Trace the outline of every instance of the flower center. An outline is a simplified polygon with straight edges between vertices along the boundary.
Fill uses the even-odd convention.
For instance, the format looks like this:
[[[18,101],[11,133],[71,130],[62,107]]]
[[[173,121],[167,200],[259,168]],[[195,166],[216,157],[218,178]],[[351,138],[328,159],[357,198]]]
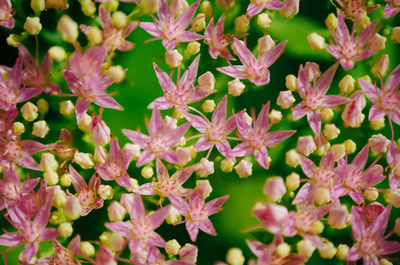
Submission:
[[[356,172],[352,171],[347,177],[345,180],[345,186],[346,186],[353,190],[358,188],[361,183],[361,180],[358,172]]]
[[[208,138],[210,141],[219,142],[223,140],[225,136],[225,131],[222,125],[216,124],[211,123],[207,128]]]
[[[24,227],[23,235],[27,242],[33,243],[34,242],[39,238],[39,233],[37,230],[36,226],[34,226],[31,222],[27,222]]]
[[[87,189],[84,189],[80,192],[79,197],[80,204],[85,207],[88,207],[94,204],[96,200],[96,194],[91,190]]]
[[[159,137],[156,137],[152,139],[149,145],[152,152],[155,153],[155,154],[164,152],[166,148],[166,144],[164,140],[165,139],[163,139]]]
[[[146,239],[150,237],[152,230],[145,224],[141,222],[135,222],[133,227],[133,231],[132,232],[134,236],[138,239]]]
[[[6,155],[10,158],[14,158],[13,159],[20,157],[20,156],[22,152],[22,148],[14,141],[11,141],[5,145],[5,150],[4,155]]]
[[[177,186],[175,181],[171,180],[163,180],[156,188],[161,196],[164,197],[168,197],[168,195],[173,193],[173,192],[177,190]]]
[[[250,145],[255,148],[258,149],[259,149],[264,146],[265,140],[266,140],[264,136],[263,136],[259,133],[252,133],[250,139]]]
[[[19,188],[18,186],[12,183],[4,183],[3,190],[3,194],[6,199],[11,200],[15,200],[19,197],[20,193]]]
[[[334,174],[332,171],[321,169],[319,169],[314,173],[313,178],[315,182],[315,183],[321,186],[328,188],[332,185],[332,182]]]
[[[320,106],[322,103],[323,97],[320,96],[316,94],[310,94],[308,95],[307,95],[305,103],[307,106],[313,110],[317,110]]]
[[[361,252],[369,255],[377,251],[378,247],[376,243],[376,239],[371,237],[367,237],[362,240],[359,246],[359,248]]]

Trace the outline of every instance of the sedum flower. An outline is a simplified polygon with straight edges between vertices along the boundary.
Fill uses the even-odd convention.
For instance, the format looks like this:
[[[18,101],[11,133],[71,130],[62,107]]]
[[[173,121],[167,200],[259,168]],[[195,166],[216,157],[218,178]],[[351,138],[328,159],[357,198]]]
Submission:
[[[218,56],[225,58],[229,60],[235,60],[233,56],[231,55],[229,49],[226,47],[233,42],[233,38],[230,34],[224,35],[223,33],[224,29],[223,29],[225,17],[224,13],[219,19],[217,23],[214,28],[213,21],[213,17],[211,18],[209,23],[207,27],[204,32],[205,42],[209,47],[209,52],[212,58],[217,59]]]
[[[393,191],[399,188],[400,186],[400,152],[396,145],[393,139],[390,143],[388,152],[387,153],[387,160],[388,164],[392,170],[391,171],[389,175],[389,182],[390,186]]]
[[[273,10],[280,9],[284,7],[284,3],[279,0],[251,0],[249,5],[247,9],[246,15],[250,17],[250,18],[258,14],[264,9]]]
[[[341,116],[344,122],[344,126],[356,127],[360,126],[364,119],[364,115],[362,111],[366,105],[366,102],[365,97],[362,91],[358,91],[354,93],[349,97],[349,100],[346,104]]]
[[[48,257],[43,257],[39,259],[34,263],[37,265],[60,264],[76,265],[80,265],[81,264],[77,257],[80,253],[80,245],[81,241],[79,233],[71,240],[66,248],[60,244],[60,243],[53,239],[54,253],[55,251],[56,256]]]
[[[155,23],[147,22],[141,22],[139,26],[157,39],[161,39],[163,45],[167,50],[171,50],[175,48],[180,42],[188,42],[197,40],[205,38],[201,35],[190,31],[185,31],[188,26],[193,22],[193,17],[196,10],[200,3],[200,1],[196,2],[183,11],[176,19],[175,16],[175,12],[172,14],[168,6],[168,3],[164,0],[160,0],[159,7],[157,11],[157,15],[158,19],[153,17]]]
[[[10,0],[2,0],[1,4],[0,5],[0,26],[11,29],[14,27],[15,23],[14,19],[13,17],[14,13],[12,9],[11,2]]]
[[[123,134],[136,144],[137,144],[144,150],[139,157],[136,165],[139,167],[147,163],[152,161],[157,157],[158,157],[171,163],[179,164],[178,158],[175,152],[170,148],[178,145],[181,138],[189,128],[191,124],[187,123],[174,128],[168,125],[167,120],[162,120],[161,114],[158,108],[154,108],[153,113],[148,126],[149,136],[143,134],[135,131],[124,129],[122,130]]]
[[[397,0],[383,0],[387,3],[384,9],[384,15],[386,19],[387,19],[394,16],[398,13],[399,13],[400,9],[400,2]]]
[[[235,52],[238,56],[243,65],[233,65],[222,67],[217,68],[217,70],[227,75],[235,78],[244,79],[249,79],[253,83],[258,86],[267,85],[270,81],[270,73],[268,67],[272,65],[278,58],[282,53],[287,41],[282,42],[279,44],[273,47],[264,53],[259,52],[257,60],[251,51],[240,41],[234,37],[234,44],[233,48]],[[263,42],[267,41],[263,37]],[[263,45],[260,45],[260,50]]]
[[[199,188],[193,191],[193,192],[187,200],[175,195],[170,195],[169,198],[174,207],[179,211],[179,213],[185,217],[186,228],[192,241],[196,241],[199,229],[206,233],[213,235],[216,235],[216,231],[208,217],[218,212],[220,208],[225,202],[229,196],[225,196],[217,198],[205,203],[205,199],[203,196],[203,191]]]
[[[334,34],[332,27],[328,23],[328,27],[336,40],[337,46],[332,43],[326,47],[327,51],[334,57],[339,61],[343,68],[347,71],[354,67],[355,61],[359,61],[363,60],[368,57],[377,52],[376,50],[370,49],[368,47],[364,49],[364,47],[370,39],[372,34],[375,27],[378,22],[377,20],[373,22],[367,26],[356,36],[355,35],[357,23],[354,23],[351,35],[345,23],[344,16],[343,12],[338,10],[338,25]]]
[[[256,159],[264,169],[269,169],[268,158],[268,152],[267,147],[275,146],[295,133],[295,130],[287,131],[282,131],[268,132],[271,127],[272,127],[273,123],[269,123],[269,111],[270,101],[262,108],[256,120],[255,114],[252,115],[253,123],[253,127],[244,120],[242,115],[236,118],[237,127],[240,135],[239,137],[243,142],[236,146],[233,150],[232,155],[241,157],[249,155],[253,153]]]

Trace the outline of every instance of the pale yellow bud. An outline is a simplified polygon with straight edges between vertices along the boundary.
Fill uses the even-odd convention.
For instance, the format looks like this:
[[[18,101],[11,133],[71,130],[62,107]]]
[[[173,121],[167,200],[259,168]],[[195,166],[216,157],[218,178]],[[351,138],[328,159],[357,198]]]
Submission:
[[[200,50],[201,44],[199,42],[193,41],[191,42],[189,42],[187,46],[187,51],[190,55],[194,55],[200,52]]]
[[[329,242],[324,243],[324,248],[318,250],[321,257],[325,259],[331,259],[336,255],[337,251],[335,247],[332,242],[328,241]]]
[[[374,130],[380,130],[384,128],[385,126],[385,118],[383,118],[373,121],[370,122],[370,127]]]
[[[38,117],[38,110],[37,106],[30,102],[26,102],[21,108],[22,115],[25,120],[29,122],[33,121],[34,120]]]
[[[399,217],[397,218],[396,218],[395,222],[394,231],[399,237],[400,235],[400,217]]]
[[[42,120],[40,121],[38,121],[33,124],[33,129],[32,133],[33,135],[38,137],[43,138],[47,135],[50,129],[46,122],[47,121]]]
[[[379,196],[379,192],[375,189],[377,188],[371,188],[369,189],[364,191],[364,198],[370,201],[375,201],[377,200]]]
[[[202,1],[202,2],[199,7],[200,11],[201,12],[208,16],[212,16],[212,15],[214,11],[214,9],[212,3],[209,1]]]
[[[232,172],[234,164],[236,164],[233,161],[227,158],[226,158],[222,160],[220,166],[221,170],[226,173]]]
[[[334,13],[330,13],[325,21],[326,25],[328,26],[328,25],[333,29],[335,29],[337,26],[338,20]]]
[[[57,229],[59,232],[59,236],[64,237],[66,238],[71,236],[73,232],[73,228],[71,224],[72,223],[66,222],[65,223],[61,223],[57,228]]]
[[[291,248],[290,245],[284,242],[280,244],[276,247],[276,252],[279,256],[283,258],[287,257],[290,253],[291,252]]]
[[[395,26],[392,30],[391,36],[390,36],[392,41],[396,43],[400,43],[400,26],[396,27]]]
[[[151,178],[154,174],[154,172],[153,168],[149,166],[146,166],[142,169],[141,174],[142,176],[147,179]]]
[[[41,158],[40,164],[39,164],[43,170],[44,171],[57,171],[59,167],[59,165],[53,154],[46,152],[47,153],[42,153]]]
[[[117,84],[121,83],[125,78],[125,72],[127,72],[123,69],[121,65],[114,65],[116,66],[111,66],[107,71],[107,77],[112,81]]]
[[[62,220],[62,214],[57,211],[54,211],[50,213],[49,222],[52,225],[57,225],[61,224]]]
[[[228,94],[232,95],[232,96],[236,97],[242,94],[245,87],[245,86],[239,79],[235,79],[232,81],[228,82]]]
[[[279,111],[273,109],[269,114],[269,118],[271,123],[279,123],[282,119],[282,113]]]
[[[72,178],[70,174],[68,173],[63,174],[60,178],[60,184],[65,187],[69,187],[72,183]]]
[[[123,238],[119,235],[114,233],[108,232],[103,232],[100,236],[99,238],[102,244],[106,246],[111,250],[115,252],[121,250],[125,245],[125,239]]]
[[[287,152],[286,153],[286,158],[285,160],[286,164],[292,167],[296,167],[300,164],[299,155],[295,149],[292,149]]]
[[[67,42],[75,42],[78,37],[79,33],[78,28],[78,24],[67,15],[65,13],[59,20],[57,25],[57,29],[61,34],[62,39]]]
[[[48,171],[43,174],[44,180],[46,181],[49,186],[53,186],[57,184],[59,181],[59,177],[57,173],[53,171]]]
[[[310,258],[315,250],[316,248],[313,244],[312,242],[307,239],[303,239],[296,244],[298,254],[303,257],[308,258]]]
[[[140,7],[141,5],[142,9],[145,14],[151,14],[156,13],[159,7],[158,0],[141,0],[140,3]]]
[[[90,242],[86,241],[82,241],[80,245],[80,250],[83,255],[89,257],[91,257],[95,255],[95,249],[93,245]]]
[[[300,183],[300,175],[294,172],[293,172],[287,176],[285,182],[286,187],[290,190],[295,190],[299,187]]]
[[[275,46],[275,42],[270,35],[264,35],[264,36],[258,39],[257,44],[257,49],[261,54],[266,52],[271,49],[271,48]]]
[[[177,209],[175,207],[171,206],[165,218],[166,222],[169,224],[175,224],[180,221],[181,221],[181,216]]]
[[[355,152],[356,148],[356,143],[350,139],[347,140],[342,143],[344,143],[347,154],[351,154]]]
[[[61,208],[64,207],[67,201],[67,200],[64,194],[60,189],[56,189],[56,191],[54,192],[52,204],[54,206],[57,208]]]
[[[252,163],[247,161],[243,159],[234,167],[234,168],[236,172],[239,176],[241,178],[246,178],[252,174]]]
[[[87,113],[85,113],[81,121],[78,125],[78,128],[82,130],[84,132],[89,132],[90,128],[89,130],[89,127],[92,121],[91,115],[90,117]]]
[[[370,39],[368,42],[368,46],[373,50],[376,52],[377,52],[381,51],[385,49],[386,38],[379,34],[380,33],[375,33]]]
[[[44,10],[45,8],[45,0],[31,0],[30,5],[33,11],[37,12],[38,13]]]
[[[330,194],[328,189],[324,187],[318,187],[315,196],[315,203],[318,205],[323,205],[329,202],[330,202],[331,198],[330,199]]]
[[[173,49],[175,50],[170,50],[166,52],[165,56],[165,60],[167,64],[170,68],[174,68],[178,67],[181,63],[183,59],[183,56],[177,51],[179,50]]]
[[[272,22],[272,21],[269,15],[267,14],[269,13],[262,13],[260,14],[259,14],[257,18],[257,22],[258,26],[259,26],[264,29],[269,28]]]
[[[90,44],[90,46],[94,46],[101,43],[103,41],[102,32],[99,28],[95,27],[92,27],[87,35],[88,40]]]
[[[355,82],[356,82],[354,78],[350,75],[346,75],[339,83],[339,86],[341,93],[346,94],[346,95],[351,93],[354,90],[355,86]]]
[[[381,76],[385,76],[389,68],[389,56],[386,54],[378,57],[377,58],[371,69],[371,73],[377,78],[380,78]]]
[[[246,15],[244,15],[237,17],[235,20],[235,30],[238,32],[244,33],[248,31],[250,27],[250,22],[247,17]]]
[[[14,122],[12,125],[12,132],[17,135],[20,135],[24,133],[25,131],[25,127],[23,123],[19,122]]]
[[[321,119],[326,122],[328,122],[333,118],[334,114],[333,110],[328,108],[327,109],[323,109],[321,112]]]
[[[131,155],[132,156],[132,160],[131,161],[137,160],[140,155],[140,146],[136,144],[128,143],[123,147],[123,150],[122,150],[124,154],[127,153]]]
[[[371,25],[371,21],[369,17],[367,16],[363,16],[359,21],[358,23],[361,31],[365,29],[370,23]]]
[[[49,56],[55,61],[60,62],[66,59],[67,55],[64,49],[65,48],[63,48],[59,46],[52,46],[48,51]]]
[[[184,113],[182,111],[175,109],[173,113],[173,118],[174,118],[178,120],[182,119],[183,117],[184,119]]]
[[[116,28],[122,28],[126,26],[128,22],[128,18],[126,14],[124,12],[120,11],[117,11],[113,13],[111,17],[113,23]]]
[[[205,16],[203,13],[200,13],[196,15],[195,20],[196,21],[192,22],[192,30],[196,32],[198,32],[204,29],[206,25]]]
[[[81,166],[83,169],[87,169],[95,167],[94,166],[93,155],[89,153],[76,152],[74,156],[73,161],[74,162]]]
[[[167,254],[173,255],[177,255],[179,250],[181,247],[181,246],[176,239],[172,239],[172,240],[167,241],[165,247],[165,251],[166,249]]]
[[[43,115],[43,114],[47,113],[49,109],[49,105],[46,100],[45,100],[43,98],[39,99],[36,103],[36,105],[38,108],[39,113]]]
[[[298,87],[297,80],[297,78],[292,74],[286,76],[286,82],[285,84],[288,89],[292,91],[296,91]]]
[[[384,258],[379,260],[379,265],[393,265],[393,263],[388,260]]]
[[[216,105],[214,101],[215,100],[206,100],[202,105],[203,110],[208,113],[213,112],[216,106]]]
[[[347,259],[347,256],[349,252],[349,246],[348,246],[344,244],[340,244],[339,246],[338,244],[336,256],[338,259],[343,261]]]
[[[360,78],[361,79],[367,82],[372,83],[372,80],[370,76],[368,75],[366,75]]]
[[[346,148],[344,144],[343,143],[341,144],[336,144],[331,146],[331,151],[333,152],[335,161],[337,162],[339,159],[344,157],[346,153]]]
[[[339,136],[340,132],[340,130],[334,125],[336,124],[326,124],[324,128],[324,132],[323,132],[325,137],[329,140],[331,140],[335,139]]]
[[[65,101],[61,101],[59,104],[60,109],[60,113],[64,116],[72,116],[70,115],[74,114],[75,108],[74,104],[69,100]]]
[[[226,260],[229,265],[243,265],[245,260],[241,249],[237,248],[230,248],[227,253],[226,256]]]
[[[96,11],[96,7],[93,1],[89,0],[83,0],[79,3],[81,3],[81,9],[84,15],[88,16],[92,16]]]
[[[139,186],[138,181],[136,179],[132,178],[130,178],[130,182],[131,186],[130,188],[124,188],[129,192],[136,192]]]
[[[322,50],[326,47],[326,43],[324,38],[316,33],[314,32],[307,36],[307,40],[311,49],[316,50]]]
[[[202,190],[202,196],[203,198],[207,198],[211,193],[212,191],[212,187],[209,181],[209,180],[205,179],[207,180],[197,180],[196,183],[196,188],[194,189],[198,189]]]
[[[99,186],[99,188],[97,192],[101,199],[102,198],[104,200],[109,200],[113,198],[114,194],[115,193],[113,187],[109,185],[103,185],[103,184]]]
[[[7,37],[6,41],[8,45],[14,47],[18,47],[20,44],[22,40],[22,37],[16,34],[11,34]]]
[[[199,75],[198,82],[200,87],[201,85],[201,88],[208,89],[213,89],[216,81],[214,75],[209,71],[208,71],[200,76]]]
[[[40,22],[40,18],[38,17],[27,17],[24,25],[24,29],[29,33],[27,34],[33,35],[37,35],[42,30],[42,26]]]
[[[324,226],[323,222],[318,220],[319,221],[314,222],[311,227],[310,229],[310,233],[311,232],[315,234],[319,234],[322,233],[325,227]]]

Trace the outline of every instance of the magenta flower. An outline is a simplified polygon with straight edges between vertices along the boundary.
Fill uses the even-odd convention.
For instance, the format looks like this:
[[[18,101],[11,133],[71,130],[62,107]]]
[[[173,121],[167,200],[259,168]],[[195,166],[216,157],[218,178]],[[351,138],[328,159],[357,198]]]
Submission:
[[[223,27],[224,25],[225,13],[219,19],[215,27],[213,25],[213,16],[204,32],[205,40],[204,40],[207,45],[209,45],[209,52],[212,58],[217,59],[218,56],[225,58],[229,60],[235,60],[235,58],[231,55],[229,49],[226,47],[234,41],[231,35],[224,35],[223,31],[224,31]]]
[[[225,196],[217,198],[205,203],[205,199],[203,196],[203,192],[200,188],[193,191],[187,202],[185,199],[184,199],[175,195],[170,195],[169,198],[174,207],[178,210],[181,215],[185,217],[186,228],[192,241],[196,241],[199,229],[206,233],[212,235],[216,235],[215,229],[208,217],[218,212],[220,208],[225,202],[229,196]]]
[[[193,17],[196,10],[200,3],[200,1],[196,2],[190,6],[181,14],[175,19],[175,14],[171,14],[168,4],[165,0],[159,0],[159,7],[157,11],[157,15],[158,19],[153,17],[155,23],[147,22],[140,22],[140,27],[156,38],[153,39],[161,39],[162,43],[166,50],[171,50],[175,48],[180,42],[188,42],[202,39],[205,38],[201,35],[190,31],[185,31],[188,26],[193,22]]]
[[[162,199],[167,197],[172,194],[181,197],[187,195],[188,191],[187,189],[182,187],[182,186],[190,177],[196,168],[197,165],[193,165],[179,170],[170,177],[167,169],[160,159],[156,159],[157,178],[157,182],[146,183],[138,187],[137,193],[143,195],[153,195],[158,194]]]
[[[0,110],[8,111],[15,108],[18,103],[24,102],[42,93],[42,89],[34,87],[21,87],[23,83],[23,72],[22,67],[23,63],[21,59],[17,59],[16,63],[11,69],[0,66],[0,73],[3,69],[8,75],[7,81],[1,73],[0,75]]]
[[[119,146],[118,141],[115,137],[111,142],[110,145],[109,160],[104,163],[98,164],[95,167],[96,171],[102,179],[108,181],[115,180],[119,185],[128,189],[132,189],[132,184],[130,181],[130,177],[127,172],[132,156],[127,152],[122,152]]]
[[[225,96],[220,102],[214,111],[211,122],[205,117],[200,117],[189,113],[185,113],[185,117],[193,127],[201,133],[201,134],[193,137],[200,137],[199,141],[194,145],[196,151],[212,150],[215,145],[219,152],[224,156],[228,158],[233,161],[236,161],[234,154],[232,154],[232,150],[229,143],[227,139],[229,134],[236,128],[236,115],[233,115],[226,120],[226,111],[227,97]]]
[[[72,183],[76,192],[75,196],[79,199],[79,203],[81,204],[82,208],[81,216],[85,216],[90,213],[93,209],[98,209],[102,207],[104,202],[97,194],[98,189],[100,185],[100,179],[98,175],[94,174],[90,180],[88,186],[82,176],[69,164],[69,172],[71,176]]]
[[[274,123],[269,124],[269,111],[270,101],[262,108],[256,120],[254,112],[252,116],[253,120],[253,127],[246,122],[243,118],[243,116],[237,116],[236,121],[238,130],[240,135],[239,137],[243,142],[236,146],[233,150],[232,155],[241,157],[249,155],[253,153],[260,165],[266,169],[269,169],[268,160],[268,152],[267,147],[275,146],[295,133],[296,131],[292,130],[288,131],[282,131],[268,132]]]
[[[284,7],[284,3],[282,1],[278,0],[251,0],[251,2],[248,7],[247,10],[246,15],[250,17],[250,18],[258,14],[264,9],[273,10],[280,9]]]
[[[367,48],[363,49],[369,40],[378,21],[377,20],[373,22],[367,26],[356,36],[355,35],[357,23],[354,23],[351,35],[350,34],[344,19],[344,14],[338,9],[338,22],[336,30],[336,34],[328,23],[328,26],[337,44],[336,46],[332,43],[326,47],[327,51],[334,57],[335,57],[346,71],[347,71],[354,67],[356,61],[360,61],[368,57],[377,52],[378,51]]]
[[[217,70],[227,75],[235,78],[244,79],[249,79],[253,83],[258,86],[267,85],[270,81],[270,73],[268,69],[278,58],[282,53],[287,41],[284,41],[262,54],[260,49],[257,60],[251,51],[241,42],[238,39],[234,38],[234,44],[233,48],[243,65],[233,65],[222,67],[217,68]],[[260,47],[264,45],[261,43]]]
[[[400,1],[398,0],[383,0],[387,3],[384,9],[384,15],[387,19],[394,16],[398,13],[399,13],[400,9]]]
[[[380,264],[379,259],[383,258],[387,255],[393,254],[400,251],[400,242],[386,240],[392,233],[392,232],[384,236],[391,208],[391,204],[378,215],[373,218],[371,224],[366,224],[361,216],[360,211],[356,210],[361,207],[352,206],[352,232],[353,238],[356,243],[350,250],[348,254],[347,259],[349,265],[355,265],[360,258],[363,258],[365,264],[378,265]]]
[[[400,185],[400,152],[393,140],[390,142],[389,149],[387,155],[387,160],[388,164],[391,168],[392,169],[389,175],[389,183],[392,190],[396,190]]]
[[[15,24],[15,22],[13,16],[15,12],[13,12],[10,0],[2,0],[0,3],[0,26],[2,26],[6,28],[13,28]]]
[[[189,128],[191,124],[186,123],[175,128],[173,128],[167,124],[167,122],[162,120],[161,114],[158,108],[154,108],[153,113],[148,126],[149,136],[143,134],[135,131],[124,129],[122,130],[123,134],[133,142],[139,145],[144,150],[139,157],[136,165],[139,167],[147,163],[152,161],[157,157],[158,157],[170,163],[179,164],[178,158],[175,152],[170,148],[177,146],[181,138]]]
[[[76,258],[80,253],[80,245],[81,241],[80,236],[79,234],[72,239],[66,248],[59,243],[55,240],[53,238],[54,251],[56,255],[57,256],[51,257],[43,257],[39,259],[35,262],[35,265],[61,264],[76,265],[81,265],[81,262]]]
[[[337,0],[337,3],[343,8],[344,14],[345,14],[347,18],[352,19],[357,23],[360,19],[364,17],[369,13],[379,8],[379,4],[371,6],[368,6],[365,0]]]
[[[400,83],[400,65],[398,65],[389,76],[384,84],[381,78],[381,85],[382,89],[380,89],[375,85],[361,79],[358,79],[360,85],[366,96],[372,101],[373,105],[370,109],[369,114],[369,120],[372,121],[378,120],[386,116],[388,117],[390,124],[393,122],[400,125],[400,89],[399,91]],[[392,133],[394,133],[392,127]]]
[[[284,257],[280,256],[277,252],[277,248],[281,243],[285,243],[281,235],[275,235],[273,241],[270,245],[266,245],[260,242],[253,240],[246,240],[247,244],[252,252],[259,258],[255,261],[249,262],[249,265],[270,265],[274,264],[287,265],[297,265],[304,264],[307,260],[307,259],[296,254],[291,253]]]
[[[358,204],[361,204],[363,201],[363,195],[362,190],[364,190],[374,186],[379,183],[386,177],[382,175],[383,171],[382,165],[374,164],[378,161],[373,162],[364,172],[364,170],[368,157],[369,147],[368,143],[356,156],[353,160],[351,164],[347,164],[347,159],[340,158],[338,162],[338,167],[334,170],[339,178],[334,187],[335,193],[338,198],[347,194]]]
[[[50,199],[41,207],[33,220],[26,214],[21,211],[16,205],[7,207],[8,214],[11,219],[10,222],[17,231],[17,232],[8,233],[8,232],[0,236],[0,245],[14,247],[24,244],[25,247],[22,253],[21,260],[22,262],[27,264],[37,253],[39,249],[39,243],[43,241],[47,241],[51,240],[57,236],[59,232],[57,230],[50,228],[46,228],[49,218],[52,199]]]
[[[360,125],[363,121],[364,117],[362,113],[362,111],[366,105],[366,102],[365,97],[362,91],[358,91],[354,93],[349,97],[349,101],[346,104],[341,116],[344,122],[344,126],[356,127]]]
[[[199,87],[195,87],[194,84],[196,80],[198,67],[200,56],[197,56],[195,59],[184,73],[180,79],[180,70],[178,69],[177,81],[176,86],[173,82],[170,75],[161,70],[155,63],[154,68],[159,82],[162,89],[164,93],[164,95],[158,98],[149,104],[148,108],[152,109],[157,108],[163,110],[174,108],[181,111],[188,111],[188,104],[196,102],[204,98],[210,94],[217,91],[213,89],[206,89]]]
[[[165,240],[157,233],[154,230],[162,224],[170,208],[169,206],[165,206],[156,210],[157,211],[151,213],[146,216],[145,209],[140,195],[134,195],[133,200],[132,207],[130,211],[130,222],[111,222],[105,223],[105,226],[112,231],[128,239],[129,241],[129,248],[135,261],[140,264],[145,263],[151,251],[158,251],[156,247],[165,248]]]
[[[320,78],[311,85],[311,83],[307,78],[306,74],[301,65],[298,77],[298,88],[299,94],[303,101],[298,104],[293,110],[293,119],[297,120],[307,115],[308,123],[315,134],[320,134],[321,130],[321,109],[332,108],[344,103],[349,99],[335,95],[326,95],[327,92],[330,86],[337,68],[338,64],[335,64],[320,76]]]

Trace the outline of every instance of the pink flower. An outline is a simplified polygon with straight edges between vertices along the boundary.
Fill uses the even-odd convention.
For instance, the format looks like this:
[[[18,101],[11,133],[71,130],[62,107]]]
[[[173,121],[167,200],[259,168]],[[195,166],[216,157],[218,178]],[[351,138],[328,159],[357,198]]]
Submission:
[[[237,126],[240,136],[240,138],[243,142],[236,146],[233,150],[232,155],[241,157],[249,155],[253,153],[256,159],[260,164],[260,165],[266,169],[270,168],[269,167],[268,162],[268,152],[267,147],[275,146],[295,133],[296,131],[293,130],[289,131],[282,131],[268,132],[271,127],[272,127],[273,123],[269,124],[269,111],[270,101],[262,108],[256,120],[255,114],[252,115],[253,121],[253,127],[244,121],[243,116],[238,116],[236,119]]]
[[[366,101],[364,95],[362,91],[358,91],[354,93],[349,97],[349,101],[346,104],[341,116],[344,122],[344,126],[356,127],[360,125],[363,121],[364,117],[362,113],[362,111],[366,105]]]
[[[154,68],[159,82],[162,89],[164,93],[164,95],[158,98],[149,104],[148,108],[152,109],[157,108],[161,110],[169,109],[174,108],[181,111],[188,111],[188,104],[196,102],[204,98],[210,94],[217,91],[213,89],[206,89],[199,87],[199,88],[194,86],[197,76],[197,72],[200,56],[197,56],[181,77],[179,67],[177,77],[178,79],[176,85],[173,82],[170,75],[161,70],[155,63]]]
[[[132,156],[126,152],[122,152],[119,146],[117,138],[114,138],[110,144],[109,161],[99,164],[95,166],[96,171],[100,176],[104,180],[109,181],[114,180],[121,186],[129,189],[133,187],[130,181],[130,177],[127,172]]]
[[[381,79],[381,90],[375,85],[361,79],[358,80],[362,89],[367,97],[372,101],[373,105],[370,109],[369,114],[369,120],[372,121],[378,120],[386,116],[388,117],[390,124],[393,120],[393,122],[400,125],[400,89],[399,91],[400,83],[400,65],[398,65],[388,77],[385,83],[383,85],[383,80]],[[392,128],[392,133],[394,133],[393,130]]]
[[[165,0],[160,0],[159,3],[160,5],[157,12],[158,19],[153,17],[155,23],[147,22],[141,22],[139,26],[157,39],[161,39],[163,45],[167,50],[171,50],[175,48],[180,42],[188,42],[197,40],[205,38],[202,35],[192,32],[184,30],[194,21],[192,19],[196,10],[200,3],[200,1],[196,2],[190,6],[181,14],[175,19],[175,14],[171,14],[168,4]]]
[[[14,20],[13,16],[15,12],[13,12],[11,5],[11,1],[9,0],[1,0],[0,5],[0,15],[1,13],[0,22],[0,26],[2,26],[6,28],[13,28],[15,23]]]
[[[377,20],[373,22],[367,26],[356,36],[355,35],[357,23],[354,23],[351,35],[350,34],[344,19],[344,14],[338,9],[338,23],[335,34],[329,23],[328,26],[336,41],[337,45],[331,44],[326,47],[327,51],[339,61],[343,68],[347,71],[354,67],[355,61],[360,61],[368,57],[377,52],[368,48],[363,49],[369,40],[378,21]]]
[[[223,14],[219,19],[215,27],[213,25],[213,17],[211,18],[209,23],[207,27],[204,32],[205,39],[205,43],[209,45],[209,52],[212,58],[216,59],[219,55],[220,56],[229,60],[235,60],[233,56],[231,55],[229,49],[226,47],[234,41],[231,35],[223,35],[223,28],[224,24],[225,14]]]
[[[383,0],[387,3],[384,9],[384,15],[387,19],[396,15],[400,10],[400,1],[398,0]]]
[[[350,250],[347,257],[348,263],[350,265],[355,265],[360,258],[364,258],[364,264],[379,265],[379,258],[383,258],[387,255],[393,254],[400,251],[400,242],[386,240],[391,234],[384,236],[391,208],[391,204],[378,215],[375,215],[370,224],[366,224],[360,213],[364,211],[358,211],[361,207],[352,206],[352,232],[353,238],[356,243]]]
[[[217,68],[217,70],[227,75],[235,78],[244,79],[249,79],[253,83],[258,86],[267,85],[270,81],[270,73],[268,67],[272,65],[278,58],[282,53],[284,49],[285,45],[287,41],[282,42],[279,44],[273,47],[266,52],[262,54],[260,49],[257,60],[251,51],[241,42],[238,39],[234,38],[234,44],[233,48],[243,65],[233,65],[222,67]],[[264,38],[263,41],[267,41]]]
[[[360,19],[364,17],[369,13],[379,8],[379,4],[371,6],[368,6],[365,0],[338,0],[337,2],[343,9],[344,13],[346,17],[353,20],[354,20],[356,24]]]
[[[89,124],[89,129],[92,135],[93,141],[96,145],[107,145],[110,140],[110,129],[105,123],[102,119],[102,115],[103,109],[100,109],[100,113],[98,117],[95,112],[93,112],[92,117],[92,121],[90,125]]]
[[[286,221],[289,216],[288,209],[284,206],[273,203],[267,202],[265,203],[259,202],[254,205],[253,214],[262,222],[264,226],[267,231],[273,234],[279,234],[286,225]]]
[[[56,255],[57,256],[51,257],[43,257],[39,259],[35,262],[35,265],[61,264],[76,265],[81,265],[81,261],[80,263],[76,256],[80,254],[80,245],[81,241],[79,233],[71,240],[66,248],[59,243],[55,240],[53,238],[54,251]]]
[[[31,217],[24,213],[15,205],[7,207],[8,214],[11,219],[10,222],[17,231],[17,232],[8,233],[8,232],[0,236],[0,245],[14,247],[24,244],[25,247],[22,253],[22,262],[27,264],[37,253],[39,249],[39,243],[43,241],[50,241],[58,235],[58,231],[51,228],[46,228],[49,218],[52,199],[50,199],[41,207],[33,220],[31,220]]]
[[[154,230],[162,224],[169,210],[170,206],[165,206],[147,215],[146,215],[144,206],[140,195],[136,194],[133,198],[132,207],[130,211],[130,222],[109,222],[105,223],[105,226],[112,231],[128,239],[129,241],[129,248],[136,263],[144,263],[148,258],[151,251],[158,251],[156,247],[165,248],[165,240],[157,233]]]
[[[326,95],[332,81],[338,65],[335,64],[320,76],[320,78],[311,85],[310,81],[308,80],[305,72],[301,66],[300,68],[298,78],[298,89],[300,96],[303,100],[293,110],[293,119],[298,120],[306,115],[311,128],[315,134],[320,134],[321,130],[321,109],[332,108],[344,103],[348,100],[343,97],[335,95]]]
[[[225,202],[229,196],[225,196],[217,198],[205,203],[205,199],[203,196],[203,191],[200,189],[196,189],[190,196],[187,201],[178,196],[174,195],[170,195],[169,198],[174,207],[179,211],[179,213],[185,217],[186,228],[192,241],[196,241],[199,229],[206,233],[212,235],[216,235],[216,231],[208,217],[218,212],[220,208]]]
[[[185,113],[185,117],[193,127],[201,133],[201,134],[193,137],[200,137],[200,138],[194,147],[195,147],[196,151],[212,150],[215,145],[219,152],[224,156],[228,158],[233,161],[236,161],[235,157],[232,153],[232,150],[228,141],[227,140],[228,136],[236,127],[236,115],[233,115],[226,120],[226,111],[227,97],[225,96],[220,102],[214,111],[211,122],[205,117],[200,117],[189,113]]]
[[[393,191],[400,187],[400,152],[393,140],[390,142],[389,149],[387,155],[387,160],[388,164],[391,168],[392,169],[389,175],[389,182],[390,186]]]
[[[264,8],[269,10],[273,10],[280,9],[284,7],[284,3],[279,0],[251,0],[251,2],[248,7],[247,10],[246,15],[250,17],[252,17],[260,13]]]
[[[191,124],[186,123],[175,128],[168,126],[167,122],[162,120],[160,112],[158,108],[154,108],[153,113],[148,126],[149,136],[143,134],[135,131],[124,129],[122,130],[123,134],[133,142],[139,145],[144,150],[139,157],[136,165],[139,167],[147,163],[152,161],[157,157],[165,160],[170,163],[179,164],[178,158],[175,152],[170,148],[178,145],[181,138],[189,128]]]

